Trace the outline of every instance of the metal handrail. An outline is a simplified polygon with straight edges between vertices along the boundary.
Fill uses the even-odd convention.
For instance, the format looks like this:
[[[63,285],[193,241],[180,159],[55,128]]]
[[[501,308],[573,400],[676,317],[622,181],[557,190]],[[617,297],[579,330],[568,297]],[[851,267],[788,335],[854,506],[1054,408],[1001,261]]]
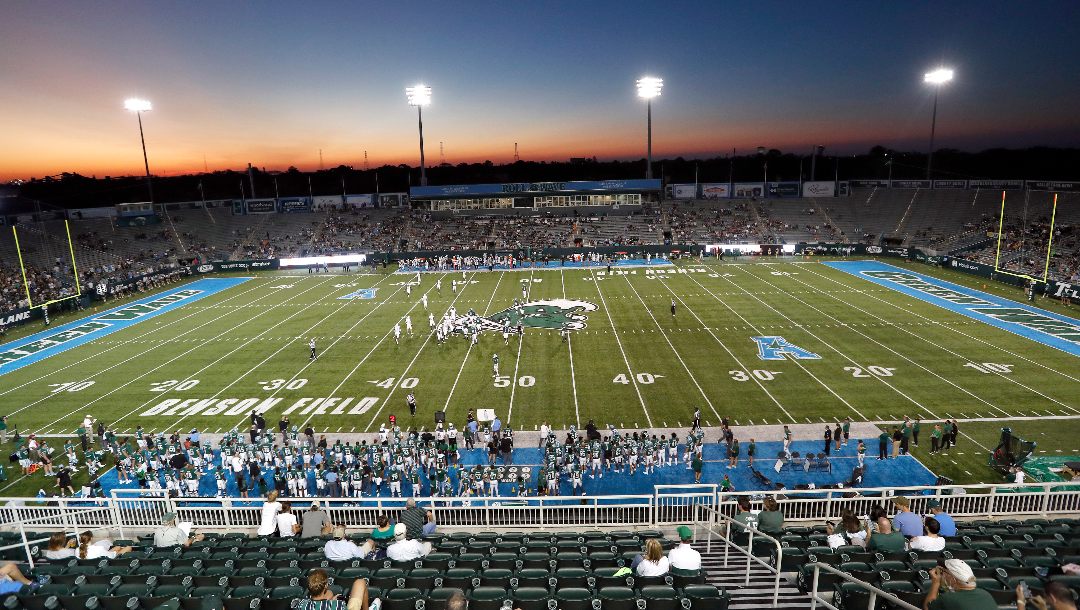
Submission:
[[[820,571],[822,569],[839,576],[844,580],[857,585],[861,588],[869,591],[869,597],[868,608],[875,608],[879,596],[899,607],[908,610],[922,610],[922,609],[902,600],[890,593],[863,581],[857,579],[844,572],[829,565],[819,562],[814,562],[814,569],[813,583],[811,591],[811,610],[815,610],[819,601],[830,610],[841,610],[824,599],[819,599],[818,590]]]
[[[772,606],[778,605],[783,555],[783,547],[779,540],[753,527],[735,522],[732,518],[727,516],[712,508],[704,506],[698,506],[700,510],[705,511],[708,516],[705,520],[698,519],[698,523],[705,522],[709,535],[707,549],[711,549],[711,541],[714,533],[725,542],[724,557],[724,566],[728,567],[728,551],[732,546],[748,558],[745,575],[744,586],[749,586],[751,560],[756,562],[775,574],[774,587]],[[776,545],[777,552],[775,567],[753,554],[753,545],[755,535],[770,541]],[[734,523],[739,530],[749,533],[746,550],[731,539],[731,527]],[[717,530],[720,522],[724,522],[724,530],[723,535]]]

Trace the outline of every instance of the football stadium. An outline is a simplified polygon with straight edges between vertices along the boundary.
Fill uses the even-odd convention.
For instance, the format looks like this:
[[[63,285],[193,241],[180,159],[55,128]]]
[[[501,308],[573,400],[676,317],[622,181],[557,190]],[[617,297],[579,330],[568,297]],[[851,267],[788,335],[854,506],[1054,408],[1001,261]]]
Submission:
[[[403,81],[369,95],[393,98],[402,131],[385,136],[408,151],[400,163],[375,140],[330,163],[292,160],[278,143],[296,109],[272,95],[252,107],[243,155],[274,159],[237,164],[223,140],[192,169],[155,170],[155,150],[187,145],[165,113],[198,109],[203,94],[170,87],[166,110],[135,80],[149,98],[108,99],[125,124],[121,165],[106,160],[112,136],[82,127],[83,153],[32,166],[24,154],[0,157],[0,443],[8,457],[0,471],[0,601],[6,610],[212,610],[832,608],[836,609],[1074,608],[1080,591],[1080,397],[1080,153],[1064,135],[1051,151],[1012,146],[1014,133],[987,129],[982,148],[938,114],[967,77],[943,60],[919,76],[922,101],[891,147],[799,146],[684,155],[659,121],[675,85],[652,75],[631,80],[633,151],[586,157],[562,153],[605,143],[555,129],[543,104],[516,110],[513,120],[563,133],[557,153],[499,161],[447,163],[441,123],[460,120],[438,106],[440,88]],[[115,27],[190,17],[160,5],[134,17],[105,6],[85,16],[99,34]],[[505,115],[456,105],[453,112],[474,114],[477,147]],[[424,143],[425,118],[439,140],[439,161]],[[197,79],[201,67],[187,66],[168,78]],[[730,147],[732,139],[718,130],[711,149]],[[16,117],[36,110],[0,100]],[[678,17],[691,20],[718,8],[699,7]],[[204,16],[247,11],[203,6]],[[991,101],[975,100],[971,108],[997,112]],[[858,53],[851,38],[836,49]]]

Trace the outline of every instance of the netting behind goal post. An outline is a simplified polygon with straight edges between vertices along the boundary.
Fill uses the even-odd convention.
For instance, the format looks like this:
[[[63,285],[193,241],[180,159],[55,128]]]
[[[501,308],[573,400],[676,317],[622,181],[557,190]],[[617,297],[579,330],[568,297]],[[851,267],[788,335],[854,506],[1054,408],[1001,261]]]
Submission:
[[[1046,283],[1052,250],[1058,198],[1056,193],[1025,190],[1021,195],[1008,197],[1003,190],[996,237],[995,266],[996,272],[1026,279],[1032,282]]]

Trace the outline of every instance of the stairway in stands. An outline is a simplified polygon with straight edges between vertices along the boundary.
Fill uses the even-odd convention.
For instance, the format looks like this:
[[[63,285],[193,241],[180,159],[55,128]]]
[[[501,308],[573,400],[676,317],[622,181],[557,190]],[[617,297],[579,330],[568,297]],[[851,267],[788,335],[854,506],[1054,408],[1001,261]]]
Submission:
[[[749,585],[746,585],[746,565],[749,560],[746,556],[733,549],[729,552],[728,565],[724,567],[724,543],[714,540],[711,551],[707,552],[704,543],[700,542],[694,546],[701,552],[703,568],[707,570],[707,582],[729,592],[731,596],[730,608],[734,610],[756,608],[771,608],[775,579],[775,575],[766,568],[755,562],[751,565]],[[809,595],[803,593],[782,573],[777,608],[794,609],[809,609],[811,600]]]

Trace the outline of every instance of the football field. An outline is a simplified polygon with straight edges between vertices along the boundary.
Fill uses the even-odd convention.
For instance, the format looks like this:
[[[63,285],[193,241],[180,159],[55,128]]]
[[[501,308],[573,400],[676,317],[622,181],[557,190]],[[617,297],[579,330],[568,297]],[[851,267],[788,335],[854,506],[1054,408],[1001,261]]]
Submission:
[[[906,276],[903,287],[887,274],[908,271],[983,290],[977,280],[922,265],[877,267],[875,282],[853,264],[786,259],[773,262],[682,262],[670,266],[378,274],[268,274],[249,278],[200,279],[169,287],[164,300],[107,315],[124,323],[77,337],[51,328],[34,361],[15,359],[0,365],[0,399],[10,424],[24,434],[72,435],[87,413],[99,418],[123,436],[142,426],[146,432],[217,432],[250,428],[250,413],[257,408],[276,430],[276,422],[287,414],[292,425],[312,425],[319,434],[375,432],[392,414],[407,425],[432,427],[435,411],[445,411],[447,420],[461,426],[469,409],[493,409],[507,426],[535,431],[544,421],[559,430],[591,421],[620,430],[678,428],[681,434],[699,407],[703,425],[833,424],[844,419],[889,424],[906,416],[921,418],[928,437],[932,422],[960,418],[964,454],[929,456],[925,446],[915,454],[934,471],[964,482],[997,481],[984,464],[1001,425],[1040,443],[1040,450],[1075,452],[1080,431],[1080,357],[1060,345],[1072,341],[1070,333],[1021,332],[939,304],[945,287]],[[449,308],[483,318],[477,344],[457,333],[441,343],[429,332],[429,312],[437,322]],[[1020,298],[1019,291],[995,284],[984,292],[945,296],[965,305]],[[525,332],[503,339],[502,319]],[[406,394],[415,393],[418,408],[414,421],[406,405]],[[24,344],[28,338],[8,340],[0,352]],[[18,479],[6,484],[5,495],[19,490]],[[318,358],[309,359],[309,341],[314,339]],[[930,301],[910,291],[928,287]],[[394,324],[401,324],[401,340],[395,340]]]

